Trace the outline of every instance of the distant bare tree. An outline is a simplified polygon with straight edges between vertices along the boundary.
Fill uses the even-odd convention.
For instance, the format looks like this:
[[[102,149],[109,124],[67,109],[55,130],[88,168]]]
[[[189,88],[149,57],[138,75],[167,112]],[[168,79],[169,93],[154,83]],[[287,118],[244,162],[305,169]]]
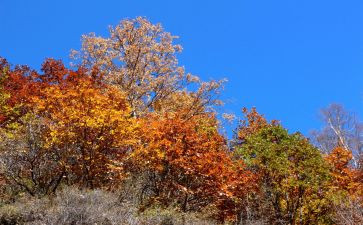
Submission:
[[[339,104],[334,103],[325,108],[321,109],[321,118],[324,123],[324,127],[320,130],[316,130],[311,133],[313,143],[317,145],[323,153],[329,153],[332,149],[338,145],[342,146],[347,149],[351,150],[353,154],[353,160],[354,166],[358,166],[358,162],[363,152],[363,123],[359,120],[355,114],[346,110],[343,106]]]

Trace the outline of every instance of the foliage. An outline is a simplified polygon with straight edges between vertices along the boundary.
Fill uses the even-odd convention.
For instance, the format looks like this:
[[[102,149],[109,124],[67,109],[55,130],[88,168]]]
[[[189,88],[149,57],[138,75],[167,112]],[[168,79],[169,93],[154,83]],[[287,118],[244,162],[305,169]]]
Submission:
[[[264,125],[255,130],[256,123],[251,122],[251,117],[247,117],[249,121],[249,127],[244,127],[241,132],[254,129],[254,132],[247,133],[244,137],[244,143],[236,147],[235,153],[236,157],[243,159],[251,170],[257,174],[259,181],[260,192],[256,193],[255,198],[268,204],[267,210],[274,213],[270,218],[271,222],[276,223],[283,224],[287,223],[292,224],[297,223],[301,224],[322,223],[328,223],[328,221],[318,221],[323,218],[322,215],[327,215],[326,209],[329,205],[324,195],[326,185],[329,181],[329,169],[318,150],[314,147],[300,133],[292,134],[288,134],[287,130],[278,125],[267,124],[260,116],[256,116]]]
[[[122,94],[118,91],[114,89],[105,87],[101,90],[93,79],[83,78],[70,82],[66,82],[60,85],[53,85],[41,91],[41,96],[33,100],[37,115],[50,121],[49,130],[46,139],[46,147],[49,149],[57,149],[62,155],[62,161],[66,165],[66,169],[71,171],[73,176],[86,187],[98,187],[108,182],[117,182],[122,176],[122,171],[121,160],[135,142],[135,138],[137,126],[135,119],[130,117],[130,110]]]
[[[176,56],[183,48],[179,45],[174,44],[174,41],[177,37],[165,32],[160,24],[153,24],[144,18],[140,17],[134,19],[127,19],[122,21],[115,27],[109,27],[110,37],[106,38],[96,36],[94,33],[82,36],[82,47],[81,51],[74,51],[72,55],[76,59],[75,61],[88,68],[92,68],[96,67],[105,74],[104,80],[108,83],[114,85],[126,94],[126,99],[134,111],[133,114],[141,116],[150,111],[170,112],[175,109],[174,103],[182,101],[185,107],[189,109],[189,114],[195,114],[202,113],[204,109],[220,103],[214,96],[220,89],[223,81],[201,82],[198,77],[185,72],[183,67],[179,66]],[[198,88],[194,91],[186,91],[186,86],[197,84]]]
[[[235,140],[239,143],[243,143],[246,139],[249,136],[255,133],[256,133],[263,128],[272,126],[276,126],[278,123],[278,121],[274,120],[270,123],[260,114],[257,112],[256,108],[252,108],[249,112],[247,108],[243,108],[242,111],[246,119],[245,120],[241,120],[235,136]]]
[[[7,169],[7,175],[11,180],[20,185],[31,194],[54,192],[62,179],[67,178],[67,183],[76,183],[89,187],[99,187],[109,182],[113,184],[119,183],[123,175],[122,170],[122,158],[135,142],[133,138],[137,129],[137,123],[130,115],[130,110],[122,94],[117,90],[98,83],[97,71],[93,71],[93,76],[89,76],[81,69],[77,71],[67,70],[60,61],[48,60],[43,65],[44,74],[36,76],[33,80],[29,80],[33,85],[38,87],[36,92],[29,94],[26,98],[26,102],[22,103],[24,112],[22,117],[18,117],[16,121],[19,125],[10,129],[8,125],[3,136],[3,163]],[[6,150],[10,145],[14,146],[12,151]]]
[[[152,191],[152,200],[156,201],[165,206],[176,204],[183,212],[192,211],[198,211],[209,205],[217,205],[219,201],[224,200],[230,193],[226,185],[231,189],[238,184],[238,190],[246,188],[250,177],[241,169],[236,169],[229,155],[226,151],[226,143],[224,138],[218,133],[217,124],[214,116],[210,114],[206,114],[202,116],[196,116],[187,120],[183,119],[182,111],[179,114],[173,115],[168,114],[161,118],[155,117],[150,120],[150,116],[144,127],[143,146],[133,153],[133,160],[140,170],[147,170],[150,175],[151,182],[145,187]],[[233,179],[239,179],[239,182],[234,181]]]
[[[332,184],[336,190],[343,190],[348,192],[352,194],[356,193],[359,188],[359,182],[357,182],[358,171],[351,168],[349,164],[352,159],[352,151],[348,150],[343,147],[338,146],[332,150],[330,154],[326,156],[326,160],[331,166],[331,173],[334,178],[334,182]]]
[[[33,70],[26,66],[16,66],[15,68],[11,68],[11,66],[5,59],[0,57],[0,124],[1,128],[7,127],[11,127],[15,125],[20,121],[17,120],[27,112],[27,108],[26,107],[30,100],[30,97],[38,92],[38,87],[33,80],[37,77],[37,73]]]

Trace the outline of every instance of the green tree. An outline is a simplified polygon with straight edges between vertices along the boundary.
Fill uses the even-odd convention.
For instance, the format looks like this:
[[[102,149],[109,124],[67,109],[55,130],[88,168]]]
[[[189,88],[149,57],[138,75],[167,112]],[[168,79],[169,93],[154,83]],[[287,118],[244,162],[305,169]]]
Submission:
[[[320,153],[318,149],[311,145],[308,140],[299,133],[291,134],[280,125],[272,125],[263,127],[245,138],[243,143],[235,147],[235,154],[237,158],[243,159],[251,170],[258,175],[259,181],[260,191],[255,193],[254,199],[264,205],[257,206],[265,210],[265,212],[273,212],[269,219],[271,223],[278,224],[310,224],[329,223],[328,212],[328,199],[327,199],[329,179],[329,168]]]

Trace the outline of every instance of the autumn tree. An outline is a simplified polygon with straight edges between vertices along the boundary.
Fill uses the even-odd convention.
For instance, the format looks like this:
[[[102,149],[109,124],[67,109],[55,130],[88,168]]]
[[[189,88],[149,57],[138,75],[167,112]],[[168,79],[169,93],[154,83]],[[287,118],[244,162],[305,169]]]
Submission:
[[[59,83],[42,90],[40,96],[33,99],[36,114],[49,121],[49,132],[47,135],[46,147],[62,153],[62,162],[66,165],[69,175],[68,179],[90,188],[101,187],[119,182],[123,175],[122,159],[135,142],[137,124],[135,119],[131,118],[131,111],[122,93],[118,90],[101,84],[94,78],[83,75],[81,71],[75,72],[68,72],[65,80],[58,80],[57,76],[63,71],[58,71],[57,68],[52,68],[51,73],[55,76],[46,79]]]
[[[342,146],[336,146],[325,158],[329,164],[332,177],[333,178],[330,187],[334,195],[334,202],[335,218],[338,223],[353,224],[359,224],[363,222],[363,184],[362,180],[361,173],[358,169],[353,167],[351,163],[352,157],[352,152]]]
[[[47,59],[42,66],[42,74],[35,74],[31,76],[25,73],[6,74],[4,84],[8,85],[3,93],[7,94],[10,100],[4,101],[4,107],[16,107],[22,110],[17,114],[16,121],[8,124],[2,131],[2,164],[5,168],[7,177],[32,195],[53,193],[61,181],[66,179],[68,183],[75,183],[85,187],[105,187],[110,188],[115,184],[119,183],[123,175],[122,166],[122,157],[128,152],[135,141],[134,137],[137,127],[135,119],[131,117],[131,111],[123,94],[118,90],[102,83],[102,74],[98,70],[88,71],[82,68],[75,71],[67,69],[60,60]],[[16,90],[27,90],[24,95],[13,97]],[[21,81],[18,86],[14,85],[17,80]],[[35,87],[28,91],[26,87]]]
[[[180,210],[185,212],[192,211],[199,211],[208,206],[218,207],[219,202],[226,198],[230,197],[234,194],[245,194],[247,191],[246,186],[251,177],[240,167],[234,165],[229,155],[226,151],[226,140],[218,132],[218,126],[215,117],[209,113],[202,115],[193,117],[187,120],[181,115],[183,111],[176,114],[167,114],[162,117],[158,116],[152,117],[145,121],[142,143],[142,147],[135,151],[132,155],[133,164],[138,166],[139,170],[144,171],[149,174],[149,180],[145,185],[144,193],[149,191],[150,195],[148,199],[164,206],[169,206],[175,204]],[[217,213],[223,218],[227,216],[222,211]],[[232,179],[240,179],[238,182]],[[231,191],[235,188],[239,189]]]
[[[3,127],[14,125],[12,124],[19,122],[18,119],[27,112],[28,104],[31,96],[37,94],[39,89],[38,86],[35,81],[35,80],[38,75],[35,71],[26,66],[22,65],[18,65],[13,67],[8,63],[6,59],[0,57],[0,105],[1,103],[0,112],[0,125],[3,129]]]
[[[357,189],[357,185],[360,185],[355,182],[358,171],[350,167],[350,162],[352,159],[352,152],[349,150],[341,146],[338,146],[331,151],[326,157],[327,162],[331,165],[331,171],[334,179],[332,185],[338,190],[336,191],[343,190],[353,194]]]
[[[82,49],[79,51],[74,51],[72,55],[76,60],[76,62],[87,68],[92,68],[96,67],[105,74],[104,81],[115,86],[126,94],[126,98],[132,109],[134,115],[141,116],[150,111],[165,112],[169,112],[175,110],[175,105],[179,102],[183,102],[184,108],[188,108],[190,115],[201,113],[212,105],[221,104],[215,97],[219,90],[223,81],[201,82],[198,77],[185,72],[183,67],[179,66],[176,55],[182,50],[181,46],[173,43],[177,37],[165,32],[160,24],[153,24],[144,18],[139,17],[135,19],[127,19],[122,21],[115,27],[110,27],[110,36],[107,38],[97,36],[93,33],[82,36]],[[194,91],[189,91],[185,88],[191,84],[196,84],[198,88]]]
[[[183,211],[195,210],[210,203],[210,200],[217,190],[212,188],[218,172],[223,168],[224,152],[226,146],[224,138],[218,134],[213,119],[208,117],[204,120],[199,117],[186,121],[177,116],[173,116],[165,115],[165,117],[154,117],[150,120],[145,121],[144,129],[143,146],[132,154],[136,164],[141,164],[138,168],[150,171],[154,179],[153,191],[158,199],[165,204],[171,204],[175,198]]]
[[[234,153],[236,157],[244,160],[250,170],[257,174],[259,178],[258,184],[260,189],[254,196],[255,201],[259,201],[262,205],[257,205],[258,209],[265,212],[263,216],[269,218],[271,223],[282,224],[308,224],[321,222],[328,223],[328,215],[327,211],[328,205],[324,204],[325,199],[324,192],[329,180],[329,172],[328,167],[317,148],[313,147],[308,140],[298,133],[293,134],[289,134],[286,129],[277,124],[269,124],[254,110],[247,115],[247,122],[241,126],[239,132],[243,134],[243,142],[235,147]]]

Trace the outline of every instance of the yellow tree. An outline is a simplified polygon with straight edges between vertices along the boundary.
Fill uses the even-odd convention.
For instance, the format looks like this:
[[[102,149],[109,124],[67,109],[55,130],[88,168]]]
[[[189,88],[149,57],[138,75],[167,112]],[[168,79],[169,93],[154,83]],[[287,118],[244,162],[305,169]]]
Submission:
[[[35,107],[35,114],[43,118],[48,122],[49,130],[46,139],[46,147],[55,151],[60,152],[62,162],[66,167],[70,182],[80,183],[83,186],[92,188],[115,184],[120,181],[123,175],[122,159],[132,147],[135,143],[135,139],[137,130],[137,122],[130,115],[131,111],[122,93],[118,90],[101,84],[91,77],[84,76],[76,73],[69,73],[67,79],[55,85],[51,85],[47,88],[42,90],[40,96],[33,97],[33,103]]]

